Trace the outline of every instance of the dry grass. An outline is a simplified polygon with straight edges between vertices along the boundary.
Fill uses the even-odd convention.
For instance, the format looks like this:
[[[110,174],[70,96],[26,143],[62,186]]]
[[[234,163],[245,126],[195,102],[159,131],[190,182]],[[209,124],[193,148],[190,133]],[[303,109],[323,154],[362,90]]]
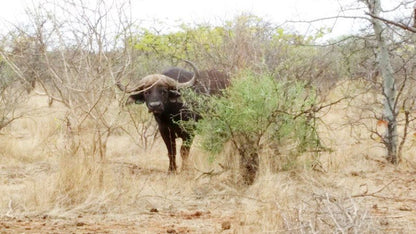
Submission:
[[[197,148],[197,142],[190,153],[195,169],[167,175],[168,160],[164,144],[158,138],[154,147],[146,152],[133,142],[131,137],[121,131],[114,134],[108,139],[106,158],[98,158],[93,152],[93,130],[86,129],[78,136],[82,146],[75,148],[68,147],[67,134],[63,122],[65,110],[60,105],[47,106],[47,100],[41,97],[33,96],[27,106],[33,108],[34,114],[29,118],[19,120],[4,131],[0,138],[0,230],[8,232],[84,232],[199,233],[364,233],[392,232],[413,233],[416,229],[416,216],[414,212],[416,200],[414,173],[414,149],[407,147],[405,154],[405,162],[396,167],[386,163],[381,156],[382,152],[373,141],[357,140],[349,127],[344,125],[346,113],[352,111],[343,103],[335,106],[322,118],[327,125],[321,128],[323,140],[334,151],[320,153],[320,168],[304,167],[300,166],[290,171],[274,173],[264,168],[253,186],[249,187],[240,186],[231,151],[226,153],[210,164],[208,155]],[[263,165],[267,165],[270,155],[263,155]],[[364,131],[358,134],[366,136]],[[232,168],[225,171],[223,167]]]

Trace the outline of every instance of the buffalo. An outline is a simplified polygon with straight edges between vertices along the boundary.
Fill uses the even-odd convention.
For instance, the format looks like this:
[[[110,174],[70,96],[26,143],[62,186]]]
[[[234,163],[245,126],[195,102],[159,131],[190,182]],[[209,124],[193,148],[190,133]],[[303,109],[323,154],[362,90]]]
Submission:
[[[123,86],[120,82],[116,82],[119,89],[127,93],[129,96],[126,104],[137,103],[135,104],[145,103],[149,111],[153,114],[158,126],[160,134],[167,148],[169,160],[169,172],[174,172],[177,170],[176,161],[176,138],[181,138],[183,143],[180,149],[183,168],[187,168],[187,161],[194,136],[193,132],[180,126],[178,122],[191,120],[198,121],[201,117],[199,114],[191,110],[181,99],[181,90],[185,88],[191,88],[197,93],[204,95],[218,94],[229,85],[229,78],[227,74],[216,70],[211,70],[199,71],[193,63],[186,61],[193,69],[193,73],[184,69],[175,67],[164,71],[162,74],[152,74],[138,80],[135,84],[128,87]]]

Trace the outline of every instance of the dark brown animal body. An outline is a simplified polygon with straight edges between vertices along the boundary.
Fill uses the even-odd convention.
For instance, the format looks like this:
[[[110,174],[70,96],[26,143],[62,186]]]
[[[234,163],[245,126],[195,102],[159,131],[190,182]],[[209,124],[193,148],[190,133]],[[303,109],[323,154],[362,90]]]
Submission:
[[[193,68],[195,72],[190,72],[180,68],[171,68],[160,74],[149,75],[138,81],[137,85],[129,89],[117,83],[118,87],[130,95],[126,104],[135,103],[146,103],[148,110],[153,113],[155,119],[158,125],[160,133],[168,150],[169,162],[169,172],[176,171],[176,138],[181,138],[183,142],[180,151],[183,162],[183,168],[187,166],[187,161],[194,134],[182,128],[178,123],[181,121],[197,120],[201,118],[199,114],[192,111],[181,101],[180,96],[181,96],[180,89],[187,87],[191,88],[197,93],[209,95],[218,93],[229,85],[229,77],[224,73],[215,70],[199,72],[192,63],[188,62]]]

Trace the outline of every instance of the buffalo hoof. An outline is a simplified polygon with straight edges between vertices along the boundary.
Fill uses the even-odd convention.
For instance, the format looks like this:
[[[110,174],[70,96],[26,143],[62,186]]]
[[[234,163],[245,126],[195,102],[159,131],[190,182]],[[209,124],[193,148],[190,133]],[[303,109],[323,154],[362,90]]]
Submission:
[[[186,171],[191,169],[191,167],[189,163],[190,162],[186,162],[182,164],[181,171]]]
[[[168,170],[167,174],[170,175],[176,175],[179,173],[175,170]]]

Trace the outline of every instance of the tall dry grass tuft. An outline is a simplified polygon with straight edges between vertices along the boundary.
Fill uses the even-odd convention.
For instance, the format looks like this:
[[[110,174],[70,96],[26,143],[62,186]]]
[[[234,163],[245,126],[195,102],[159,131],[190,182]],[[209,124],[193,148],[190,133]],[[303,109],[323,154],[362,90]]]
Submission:
[[[91,194],[102,194],[107,189],[113,185],[111,171],[107,169],[105,164],[89,156],[66,153],[61,156],[58,161],[58,171],[56,175],[56,179],[52,185],[50,197],[50,203],[63,208],[67,208],[74,207],[87,201]]]

